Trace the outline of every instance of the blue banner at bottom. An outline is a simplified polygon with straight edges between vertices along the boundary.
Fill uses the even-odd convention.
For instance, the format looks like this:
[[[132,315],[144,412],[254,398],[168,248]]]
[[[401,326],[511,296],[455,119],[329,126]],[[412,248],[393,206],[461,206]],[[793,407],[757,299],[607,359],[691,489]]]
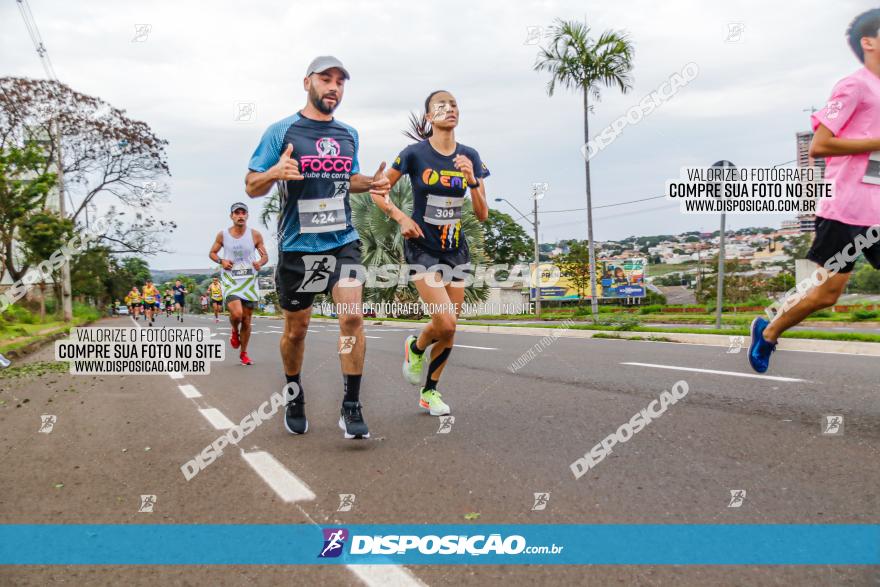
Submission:
[[[340,526],[282,525],[137,525],[0,525],[0,565],[218,565],[383,564],[427,565],[431,564],[725,565],[880,565],[880,525],[422,525],[352,525]]]

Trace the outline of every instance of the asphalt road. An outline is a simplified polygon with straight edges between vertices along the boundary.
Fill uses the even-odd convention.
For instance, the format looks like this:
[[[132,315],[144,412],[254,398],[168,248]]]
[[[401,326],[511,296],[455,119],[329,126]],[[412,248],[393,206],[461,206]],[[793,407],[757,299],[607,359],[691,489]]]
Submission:
[[[557,338],[514,374],[507,368],[541,339],[537,336],[460,333],[440,388],[455,417],[448,433],[438,434],[439,420],[419,411],[417,391],[400,377],[401,343],[416,325],[367,326],[367,358],[361,396],[372,439],[346,442],[336,424],[342,393],[335,324],[313,322],[308,337],[303,379],[310,424],[309,434],[294,438],[284,431],[279,414],[192,479],[186,482],[179,467],[222,433],[222,417],[237,423],[284,385],[278,349],[281,321],[259,318],[251,345],[252,367],[239,365],[235,351],[204,376],[75,376],[53,372],[0,381],[0,523],[433,523],[466,524],[466,514],[479,513],[479,523],[880,523],[880,359],[840,354],[778,351],[768,376],[755,376],[746,364],[745,352],[691,344]],[[65,584],[271,585],[293,583],[332,585],[880,585],[880,569],[873,567],[540,566],[298,567],[264,566],[185,567],[0,567],[0,584],[28,585]],[[688,395],[578,480],[568,466],[680,379],[688,382]],[[229,324],[189,315],[184,325],[206,326],[228,341]],[[827,413],[844,416],[844,434],[822,435],[820,422]],[[138,513],[141,494],[157,495],[154,513]],[[51,434],[38,433],[41,413],[58,416]],[[546,510],[532,511],[535,492],[551,493]],[[339,511],[339,493],[356,495],[351,511]],[[728,507],[733,489],[747,491],[741,508]],[[52,361],[52,349],[47,347],[27,360]],[[130,318],[116,318],[103,323],[130,327]],[[178,325],[162,317],[158,324]]]

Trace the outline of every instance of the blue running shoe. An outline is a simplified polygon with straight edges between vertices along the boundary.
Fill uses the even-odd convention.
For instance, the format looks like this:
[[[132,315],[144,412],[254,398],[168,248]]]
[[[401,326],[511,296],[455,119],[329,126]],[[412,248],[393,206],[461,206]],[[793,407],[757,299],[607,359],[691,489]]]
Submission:
[[[763,334],[765,328],[770,324],[767,320],[761,317],[756,317],[751,325],[751,340],[748,357],[751,366],[756,372],[761,373],[766,372],[769,366],[770,356],[776,349],[777,343],[771,343],[765,340]]]

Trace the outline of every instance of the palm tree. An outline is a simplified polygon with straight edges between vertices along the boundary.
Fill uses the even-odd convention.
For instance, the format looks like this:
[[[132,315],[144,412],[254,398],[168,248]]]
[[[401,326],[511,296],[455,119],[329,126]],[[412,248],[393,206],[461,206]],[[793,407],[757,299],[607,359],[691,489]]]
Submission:
[[[534,67],[535,71],[546,71],[552,75],[547,85],[548,96],[552,96],[557,86],[581,91],[583,95],[584,125],[584,142],[590,141],[588,117],[591,107],[589,103],[590,94],[599,102],[601,86],[616,87],[624,94],[633,88],[630,73],[632,68],[633,48],[626,32],[605,31],[596,41],[589,37],[590,28],[583,23],[558,19],[551,29],[551,41],[549,47],[541,49]],[[587,201],[591,305],[594,320],[598,318],[598,302],[596,294],[596,266],[593,230],[590,173],[590,158],[585,156],[586,195]]]

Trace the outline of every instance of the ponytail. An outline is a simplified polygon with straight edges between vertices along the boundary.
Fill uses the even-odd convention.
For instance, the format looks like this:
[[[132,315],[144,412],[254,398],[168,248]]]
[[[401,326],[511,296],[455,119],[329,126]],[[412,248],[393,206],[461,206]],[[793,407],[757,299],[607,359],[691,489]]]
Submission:
[[[410,112],[410,129],[402,131],[405,136],[417,142],[426,140],[432,136],[433,132],[431,125],[427,119],[427,115],[429,108],[431,99],[437,94],[447,90],[435,90],[429,94],[425,101],[423,114],[419,117],[416,113]]]

